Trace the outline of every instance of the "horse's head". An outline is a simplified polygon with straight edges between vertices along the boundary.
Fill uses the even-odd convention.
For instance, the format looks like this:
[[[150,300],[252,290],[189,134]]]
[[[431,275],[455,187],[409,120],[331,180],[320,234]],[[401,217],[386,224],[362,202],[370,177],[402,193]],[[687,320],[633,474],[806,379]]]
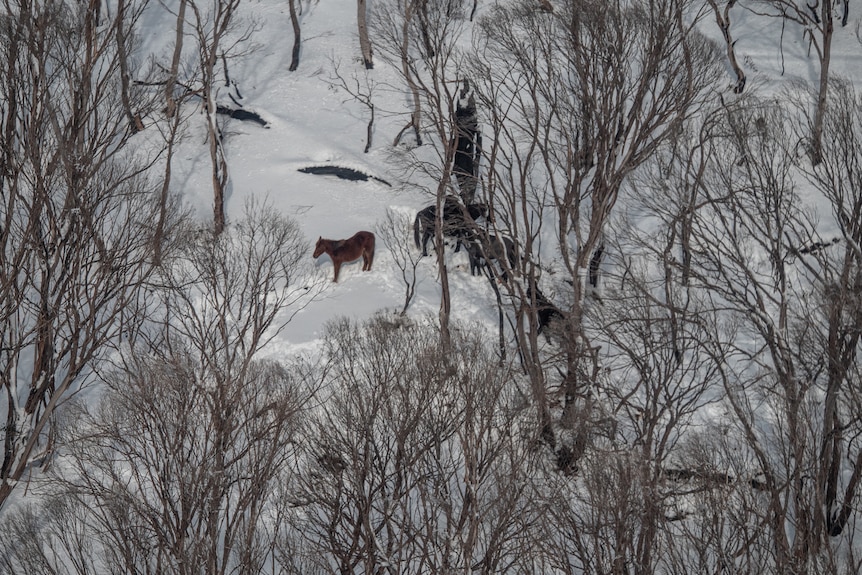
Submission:
[[[316,244],[315,249],[313,253],[313,258],[317,258],[324,253],[326,246],[325,240],[320,236]]]

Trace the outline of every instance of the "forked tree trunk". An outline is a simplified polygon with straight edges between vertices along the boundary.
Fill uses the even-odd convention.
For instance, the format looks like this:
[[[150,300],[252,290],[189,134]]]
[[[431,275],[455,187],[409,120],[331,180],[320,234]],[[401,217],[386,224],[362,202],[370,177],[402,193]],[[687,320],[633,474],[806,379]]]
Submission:
[[[413,78],[411,70],[411,64],[409,60],[410,32],[410,25],[413,15],[412,4],[405,12],[401,33],[401,55],[402,73],[411,91],[413,103],[413,109],[410,122],[399,133],[394,140],[393,145],[397,145],[405,131],[412,128],[415,136],[417,146],[422,146],[422,141],[420,129],[421,123],[421,100],[419,88]]]
[[[434,58],[436,54],[436,51],[431,36],[428,12],[428,0],[419,0],[418,5],[418,18],[422,42],[425,52],[425,59],[430,60]]]
[[[731,22],[729,13],[732,8],[736,4],[736,0],[728,0],[725,4],[723,10],[720,10],[716,0],[708,0],[713,10],[717,23],[725,41],[727,55],[730,65],[737,77],[737,81],[732,92],[739,94],[743,92],[746,82],[746,76],[744,71],[739,64],[736,58],[733,40],[730,29]]]

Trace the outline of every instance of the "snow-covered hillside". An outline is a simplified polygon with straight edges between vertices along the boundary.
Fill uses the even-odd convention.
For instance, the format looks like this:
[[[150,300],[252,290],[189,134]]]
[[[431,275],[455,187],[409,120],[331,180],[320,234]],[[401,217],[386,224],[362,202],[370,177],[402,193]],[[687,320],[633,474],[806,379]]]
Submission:
[[[127,304],[130,318],[158,308],[149,322],[181,326],[149,339],[119,321],[105,347],[34,408],[27,396],[47,383],[9,358],[0,413],[10,428],[57,408],[32,434],[42,442],[0,502],[0,532],[14,542],[0,554],[0,572],[84,572],[269,573],[695,573],[857,572],[862,563],[858,522],[862,421],[858,343],[859,222],[862,100],[851,84],[862,77],[862,16],[835,4],[828,77],[850,114],[827,116],[821,167],[812,166],[805,115],[815,118],[823,44],[818,16],[805,25],[775,14],[818,15],[822,8],[792,1],[685,2],[668,34],[651,20],[678,0],[643,1],[359,0],[369,19],[375,67],[366,70],[361,59],[356,3],[345,0],[220,0],[209,3],[149,0],[133,28],[136,90],[161,91],[174,52],[178,8],[188,7],[178,89],[190,89],[180,106],[177,145],[166,154],[169,121],[157,105],[123,149],[153,159],[147,181],[158,189],[170,156],[170,191],[198,223],[171,240],[197,246],[213,218],[213,169],[194,28],[217,6],[236,5],[231,31],[224,37],[212,95],[217,106],[248,112],[260,121],[216,115],[227,172],[227,237],[250,238],[246,214],[284,216],[297,225],[301,257],[291,262],[289,302],[254,339],[245,332],[234,339],[240,359],[209,341],[250,319],[223,302],[267,302],[270,293],[205,283],[207,255],[162,283],[154,282]],[[453,197],[462,191],[451,169],[452,117],[461,80],[470,74],[482,139],[477,200],[491,205],[490,232],[514,239],[519,257],[505,282],[471,273],[467,250],[420,258],[413,241],[415,214],[438,201],[441,177]],[[362,229],[378,234],[373,269],[363,273],[361,259],[344,265],[335,284],[330,257],[311,258],[317,238],[346,239]],[[539,34],[582,25],[597,47],[569,60],[570,37],[542,44]],[[733,52],[747,80],[740,95],[716,14],[729,18]],[[6,356],[35,365],[46,353],[35,319],[30,347]],[[423,94],[422,145],[407,130],[417,93]],[[452,342],[438,338],[441,298],[451,300]],[[291,8],[297,9],[302,38],[299,67],[289,71],[294,40]],[[13,241],[4,239],[3,290],[14,284]],[[241,265],[268,251],[264,244],[225,250]],[[102,0],[103,28],[127,4]],[[397,48],[406,13],[411,44],[403,62]],[[14,332],[16,313],[6,311],[0,345]],[[567,90],[584,83],[596,98],[579,100]],[[420,48],[427,32],[450,52]],[[329,168],[345,168],[365,179],[339,179]],[[557,74],[557,85],[530,78],[537,71]],[[405,321],[396,319],[416,273]],[[605,53],[631,58],[593,68]],[[655,45],[679,60],[648,59]],[[161,287],[181,294],[159,308]],[[634,38],[638,45],[615,47],[614,38]],[[2,11],[18,15],[24,3],[12,2]],[[23,176],[16,192],[39,187]],[[185,254],[162,265],[183,268]],[[622,119],[608,129],[601,113]],[[54,452],[54,423],[64,432]],[[131,353],[145,340],[152,353]]]

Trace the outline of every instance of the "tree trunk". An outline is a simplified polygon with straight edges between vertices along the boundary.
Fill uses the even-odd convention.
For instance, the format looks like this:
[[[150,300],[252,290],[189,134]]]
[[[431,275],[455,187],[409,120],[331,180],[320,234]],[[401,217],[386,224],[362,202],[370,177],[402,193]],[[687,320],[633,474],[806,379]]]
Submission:
[[[373,57],[371,43],[368,35],[367,22],[367,13],[366,0],[358,0],[357,7],[358,8],[357,15],[358,31],[361,51],[363,63],[366,69],[373,69]]]
[[[746,75],[736,59],[733,39],[730,30],[730,18],[729,13],[735,4],[737,0],[728,0],[724,7],[723,11],[719,10],[716,0],[708,0],[714,12],[716,20],[725,41],[727,55],[730,65],[737,77],[737,82],[732,92],[739,94],[743,92],[746,82]]]
[[[185,13],[188,0],[180,0],[177,17],[175,36],[175,45],[168,77],[165,89],[166,109],[165,113],[168,118],[172,118],[176,112],[177,106],[174,93],[178,75],[178,71],[183,45]]]
[[[291,62],[288,71],[294,71],[298,68],[300,56],[301,38],[301,30],[296,8],[296,0],[289,0],[289,9],[292,27],[294,34],[294,41],[291,58]]]
[[[179,110],[175,109],[169,128],[166,145],[165,170],[159,200],[159,211],[153,237],[154,245],[153,247],[154,251],[153,261],[156,266],[161,265],[163,251],[164,233],[166,225],[168,208],[170,187],[172,175],[172,161],[174,148],[181,123],[181,119]]]
[[[226,221],[225,212],[225,191],[227,180],[227,168],[219,137],[215,114],[207,113],[208,119],[210,146],[210,153],[212,164],[212,179],[214,195],[214,230],[216,234],[220,234],[224,230]]]
[[[367,125],[367,138],[366,145],[363,151],[364,153],[368,153],[372,145],[373,133],[373,126],[375,118],[375,111],[374,104],[370,102],[370,97],[368,107],[369,107],[370,115],[369,121]]]
[[[829,72],[831,53],[831,43],[833,32],[832,1],[824,0],[821,4],[821,21],[822,31],[821,64],[818,98],[812,134],[812,163],[816,166],[822,162],[822,144],[823,120],[827,104]]]
[[[445,350],[449,350],[451,343],[450,325],[451,307],[451,297],[448,279],[448,270],[446,265],[443,235],[443,218],[446,186],[443,178],[438,188],[437,199],[437,206],[435,218],[435,239],[437,264],[441,287],[441,301],[438,315],[439,319],[442,345]]]
[[[131,106],[128,64],[128,56],[126,46],[127,41],[125,31],[124,22],[126,18],[126,0],[118,0],[115,24],[115,30],[118,54],[117,55],[120,72],[121,88],[121,99],[123,107],[129,123],[130,130],[134,133],[143,130],[144,128],[140,115],[133,112]]]
[[[408,8],[405,13],[402,29],[401,42],[401,55],[402,73],[411,91],[413,102],[413,109],[410,124],[403,129],[395,139],[394,145],[397,145],[401,135],[407,129],[412,127],[415,137],[417,146],[421,146],[422,142],[420,130],[421,114],[421,100],[418,86],[413,78],[410,62],[408,57],[410,40],[410,24],[413,15],[412,8]]]
[[[205,81],[205,110],[208,133],[209,146],[212,168],[212,180],[214,196],[214,232],[219,235],[224,229],[226,220],[225,213],[225,190],[228,178],[228,170],[217,122],[216,107],[212,92],[212,85],[210,81]],[[211,79],[214,66],[211,62],[208,67],[207,77]],[[213,49],[213,60],[215,51]]]

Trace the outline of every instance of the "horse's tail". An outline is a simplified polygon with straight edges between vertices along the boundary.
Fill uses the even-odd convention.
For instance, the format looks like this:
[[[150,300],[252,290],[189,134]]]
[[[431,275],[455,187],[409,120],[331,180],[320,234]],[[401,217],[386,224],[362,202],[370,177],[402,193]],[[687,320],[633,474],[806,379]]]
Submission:
[[[415,218],[413,227],[414,231],[414,241],[417,249],[421,249],[419,229],[420,225],[420,216],[418,213]]]

